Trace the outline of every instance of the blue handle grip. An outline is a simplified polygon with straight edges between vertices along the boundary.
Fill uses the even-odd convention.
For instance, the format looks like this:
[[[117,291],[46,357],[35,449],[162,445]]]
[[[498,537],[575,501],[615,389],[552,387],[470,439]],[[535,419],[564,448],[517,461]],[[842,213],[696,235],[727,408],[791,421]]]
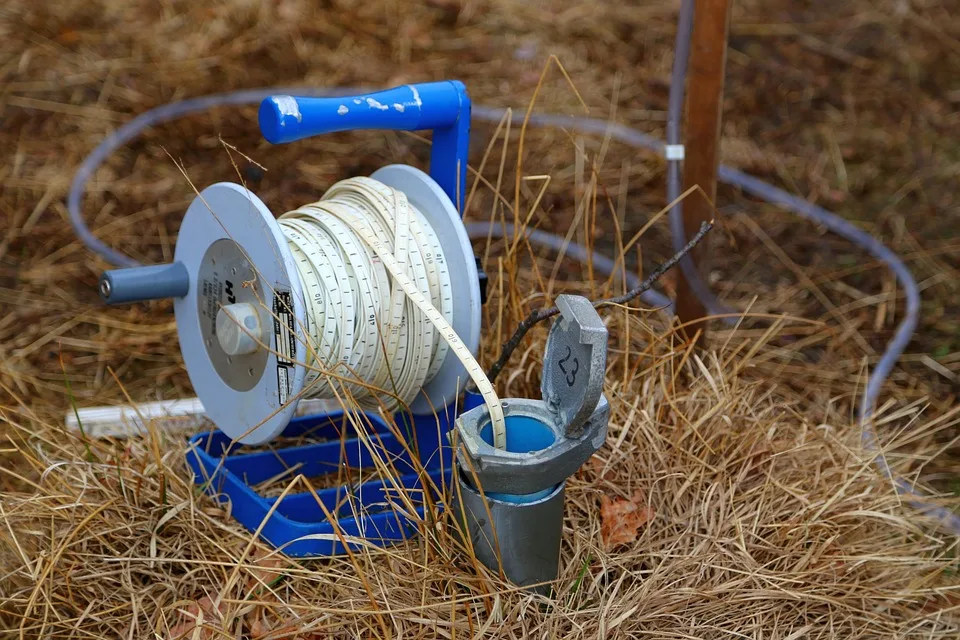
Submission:
[[[430,173],[462,214],[466,181],[470,123],[470,100],[464,84],[456,80],[408,85],[363,95],[332,98],[313,98],[286,96],[271,96],[262,102],[259,111],[259,125],[264,138],[273,144],[281,144],[327,133],[363,129],[396,130],[434,130]]]
[[[107,304],[117,304],[175,297],[183,297],[189,292],[190,282],[188,271],[181,261],[172,263],[128,268],[107,271],[102,275],[99,284],[99,291],[102,298]]]

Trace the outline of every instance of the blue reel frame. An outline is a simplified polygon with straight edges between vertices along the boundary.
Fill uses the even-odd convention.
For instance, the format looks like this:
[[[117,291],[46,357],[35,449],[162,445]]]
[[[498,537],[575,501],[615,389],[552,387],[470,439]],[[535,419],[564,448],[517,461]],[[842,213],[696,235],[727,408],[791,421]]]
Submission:
[[[346,539],[361,538],[368,544],[384,546],[416,535],[431,503],[440,500],[452,479],[453,457],[445,435],[453,427],[457,408],[449,405],[430,415],[396,414],[394,430],[374,414],[349,415],[342,410],[293,419],[283,436],[312,435],[322,443],[250,452],[218,430],[193,436],[187,458],[197,484],[222,504],[228,504],[233,518],[290,557],[336,556],[361,546]],[[467,169],[471,103],[465,87],[459,80],[409,85],[363,95],[328,98],[273,96],[262,101],[258,115],[262,135],[274,145],[334,132],[366,129],[383,130],[433,130],[429,173],[463,215]],[[287,495],[282,499],[260,495],[255,486],[294,470],[306,478],[335,473],[344,465],[361,472],[374,469],[378,457],[397,471],[390,477]],[[467,392],[462,411],[482,403],[477,394]],[[358,439],[354,426],[360,417],[365,424],[366,437]],[[407,501],[397,498],[400,489],[411,490]]]

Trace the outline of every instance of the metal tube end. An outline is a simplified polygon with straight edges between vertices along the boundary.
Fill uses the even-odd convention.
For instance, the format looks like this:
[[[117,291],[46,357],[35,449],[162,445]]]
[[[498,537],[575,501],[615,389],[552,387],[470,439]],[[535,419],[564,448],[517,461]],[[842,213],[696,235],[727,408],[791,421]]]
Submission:
[[[112,285],[108,274],[103,274],[100,279],[98,289],[100,296],[104,301],[109,303],[112,290]]]
[[[166,298],[183,297],[188,293],[190,279],[186,267],[180,262],[165,264],[114,270],[105,272],[99,280],[98,290],[101,297],[107,304],[118,304],[130,302],[138,302]]]

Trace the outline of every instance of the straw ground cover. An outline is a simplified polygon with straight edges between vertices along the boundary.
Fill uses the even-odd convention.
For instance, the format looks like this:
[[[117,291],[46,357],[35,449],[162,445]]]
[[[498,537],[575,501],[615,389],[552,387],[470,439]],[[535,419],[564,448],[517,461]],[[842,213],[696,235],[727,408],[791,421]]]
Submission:
[[[524,595],[473,563],[444,515],[408,545],[331,560],[296,563],[271,555],[187,482],[183,440],[157,432],[128,442],[87,441],[61,428],[72,400],[81,405],[191,396],[167,303],[106,310],[97,304],[94,285],[104,265],[82,249],[66,228],[63,201],[72,170],[105,133],[134,114],[172,99],[268,84],[374,85],[461,76],[479,102],[522,107],[530,99],[548,55],[557,53],[593,114],[660,131],[675,5],[661,2],[628,9],[619,4],[405,3],[220,3],[68,3],[9,3],[0,10],[2,233],[0,240],[0,377],[4,423],[0,427],[0,627],[8,637],[389,637],[619,637],[957,637],[955,540],[918,518],[873,471],[853,423],[854,399],[899,314],[893,281],[851,247],[722,189],[712,280],[726,299],[755,315],[735,331],[717,331],[706,354],[691,353],[657,312],[606,310],[613,338],[607,392],[614,404],[609,443],[569,484],[561,575],[551,600]],[[833,207],[875,230],[909,259],[924,285],[924,331],[889,384],[879,426],[893,464],[910,479],[946,487],[957,474],[953,399],[956,359],[955,151],[948,142],[957,122],[948,82],[958,72],[956,19],[938,3],[859,5],[818,13],[775,3],[740,3],[736,9],[724,159]],[[335,180],[399,160],[423,165],[427,147],[414,137],[388,134],[340,135],[289,147],[268,148],[257,140],[253,109],[234,109],[164,125],[126,147],[98,175],[84,209],[98,235],[145,263],[168,259],[191,189],[169,156],[181,162],[196,185],[237,179],[220,136],[268,169],[241,164],[242,177],[277,213],[314,199]],[[526,216],[550,176],[530,223],[589,242],[611,255],[662,207],[662,161],[629,149],[562,131],[527,131],[519,211]],[[512,262],[501,244],[479,245],[492,281],[483,358],[489,364],[516,322],[563,290],[598,295],[620,291],[581,267],[517,246]],[[498,207],[491,188],[480,185],[467,213],[473,221],[512,215],[519,116],[506,147],[491,127],[476,127],[472,164],[479,167],[487,142],[494,140],[483,175],[507,200]],[[533,330],[497,383],[505,396],[535,394],[546,327]],[[630,269],[649,268],[669,253],[661,220],[626,257]],[[546,111],[584,112],[565,81],[553,70],[537,102]]]

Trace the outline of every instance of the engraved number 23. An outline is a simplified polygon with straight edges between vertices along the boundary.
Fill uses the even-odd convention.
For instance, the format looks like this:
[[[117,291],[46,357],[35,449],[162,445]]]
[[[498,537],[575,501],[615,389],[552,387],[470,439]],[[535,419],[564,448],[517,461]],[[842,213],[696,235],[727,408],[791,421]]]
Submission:
[[[575,383],[576,375],[579,369],[579,361],[577,358],[573,358],[573,368],[568,372],[567,366],[564,365],[571,359],[572,351],[571,347],[567,344],[567,355],[559,360],[558,365],[562,373],[564,373],[566,377],[565,379],[568,386],[572,387]]]

